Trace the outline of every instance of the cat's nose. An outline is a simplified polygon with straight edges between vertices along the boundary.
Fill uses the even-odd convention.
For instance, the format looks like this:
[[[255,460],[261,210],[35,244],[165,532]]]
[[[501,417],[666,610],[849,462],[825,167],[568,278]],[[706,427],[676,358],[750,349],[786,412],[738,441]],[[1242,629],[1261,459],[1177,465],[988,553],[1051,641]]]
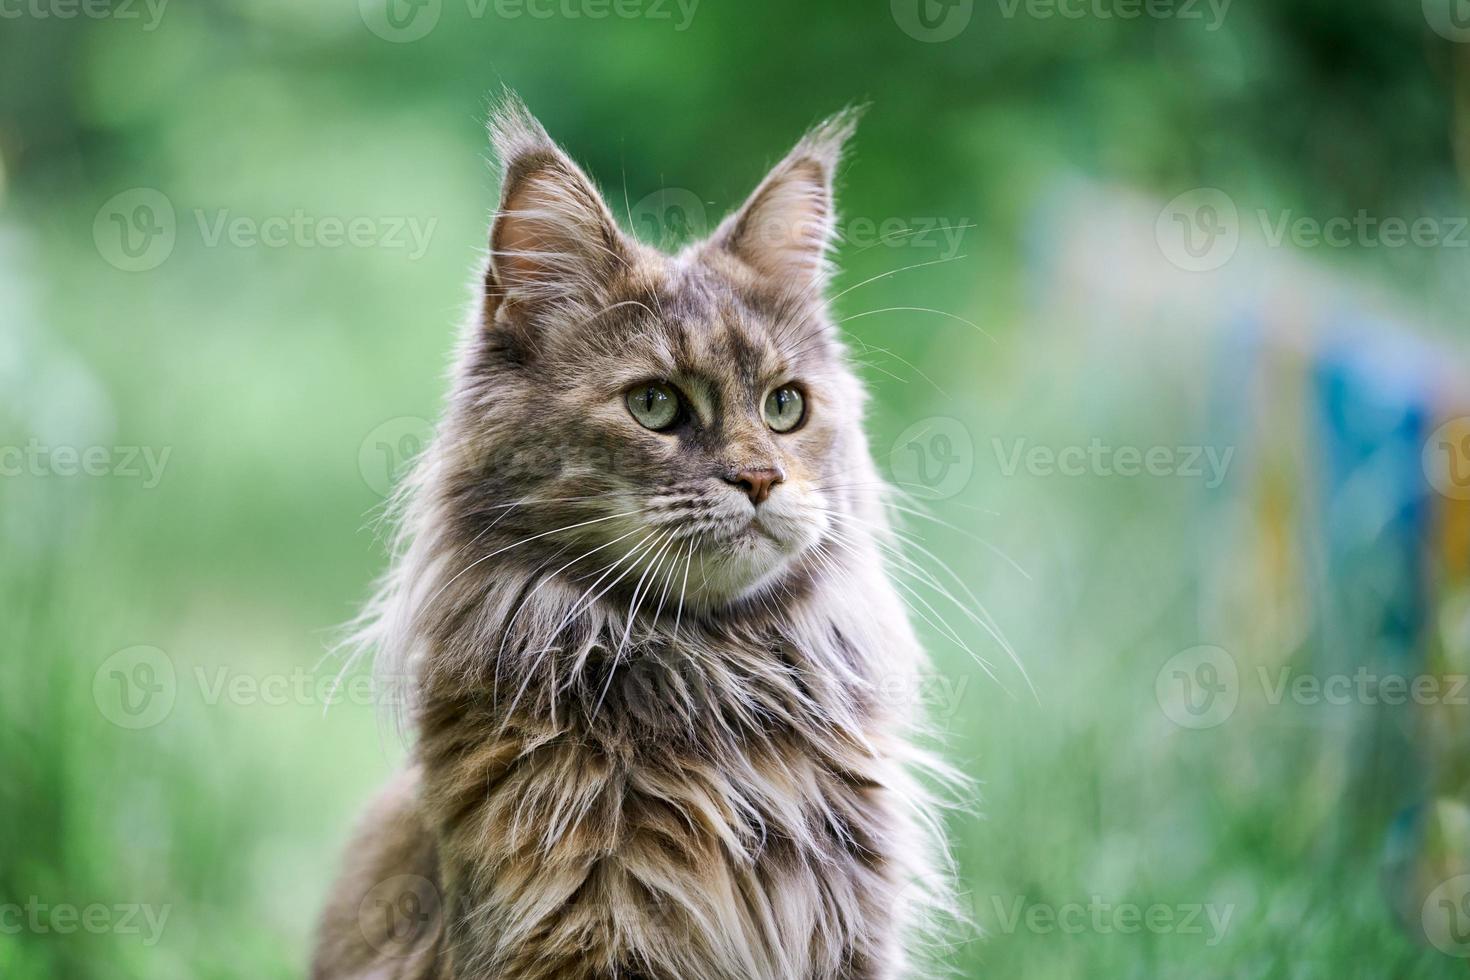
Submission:
[[[761,469],[743,469],[726,474],[725,480],[745,493],[754,504],[759,505],[768,498],[772,489],[784,480],[784,474],[780,469],[770,468]]]

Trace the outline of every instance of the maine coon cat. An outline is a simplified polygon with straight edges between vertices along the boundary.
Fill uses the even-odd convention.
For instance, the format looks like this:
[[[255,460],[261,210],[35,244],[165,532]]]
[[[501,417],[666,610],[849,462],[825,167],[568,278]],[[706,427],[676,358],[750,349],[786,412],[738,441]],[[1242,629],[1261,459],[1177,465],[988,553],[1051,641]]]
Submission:
[[[411,675],[412,764],[369,811],[323,917],[314,978],[493,978],[499,980],[855,980],[918,976],[922,933],[943,901],[943,850],[931,801],[916,774],[932,764],[911,742],[918,720],[893,691],[911,691],[923,656],[884,568],[885,496],[861,427],[864,395],[824,300],[835,233],[833,178],[856,116],[845,112],[813,129],[708,239],[667,257],[625,235],[592,182],[512,96],[491,121],[503,188],[481,287],[459,353],[446,415],[407,486],[394,568],[364,617],[362,638],[388,675]]]

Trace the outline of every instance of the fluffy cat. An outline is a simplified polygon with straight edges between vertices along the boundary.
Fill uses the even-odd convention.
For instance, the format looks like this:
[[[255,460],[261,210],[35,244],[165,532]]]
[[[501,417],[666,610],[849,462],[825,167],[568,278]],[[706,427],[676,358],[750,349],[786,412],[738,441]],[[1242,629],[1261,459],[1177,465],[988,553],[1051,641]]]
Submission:
[[[412,763],[368,813],[322,919],[314,978],[580,980],[883,980],[920,974],[922,934],[943,904],[944,850],[932,801],[915,774],[935,766],[914,744],[911,708],[885,692],[910,691],[924,658],[884,567],[885,503],[861,425],[864,395],[824,301],[835,228],[833,177],[856,116],[845,112],[813,129],[709,239],[668,257],[625,236],[593,184],[512,96],[490,124],[503,178],[482,287],[461,345],[446,415],[405,490],[394,568],[364,616],[361,640],[388,676],[411,676]]]

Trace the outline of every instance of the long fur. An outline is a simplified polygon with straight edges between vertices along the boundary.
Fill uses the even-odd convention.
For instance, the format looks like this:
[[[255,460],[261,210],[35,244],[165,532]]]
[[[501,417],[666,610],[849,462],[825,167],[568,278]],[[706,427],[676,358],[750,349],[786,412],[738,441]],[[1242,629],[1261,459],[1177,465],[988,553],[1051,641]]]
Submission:
[[[884,565],[891,540],[884,492],[860,426],[864,395],[821,298],[835,222],[831,183],[856,117],[846,113],[812,131],[708,242],[667,258],[622,235],[594,186],[511,97],[491,124],[504,179],[482,291],[459,352],[448,413],[399,498],[393,567],[359,621],[355,647],[376,653],[379,675],[404,680],[414,761],[367,816],[324,917],[313,977],[534,980],[885,980],[925,973],[924,936],[948,911],[948,866],[930,780],[945,768],[917,747],[923,720],[891,692],[913,690],[924,659]],[[640,430],[623,409],[619,392],[646,375],[682,380],[701,422],[676,438]],[[758,511],[767,536],[744,537],[751,510],[716,474],[754,460],[781,465],[787,480]],[[797,432],[775,437],[759,423],[759,401],[771,378],[799,378],[808,391],[810,420]],[[406,932],[378,916],[397,902],[414,913]]]

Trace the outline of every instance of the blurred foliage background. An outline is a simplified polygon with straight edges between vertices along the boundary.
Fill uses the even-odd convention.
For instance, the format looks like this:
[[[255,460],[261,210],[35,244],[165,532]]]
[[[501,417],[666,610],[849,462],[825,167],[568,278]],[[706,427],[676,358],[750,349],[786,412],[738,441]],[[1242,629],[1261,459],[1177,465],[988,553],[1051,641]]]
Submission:
[[[1460,379],[1470,274],[1455,222],[1470,212],[1470,24],[1463,3],[1301,0],[1130,6],[1127,0],[916,1],[600,0],[210,0],[206,2],[20,0],[0,5],[0,546],[0,762],[0,977],[300,977],[315,917],[355,813],[403,754],[366,696],[327,706],[325,648],[384,564],[374,525],[390,478],[439,410],[445,366],[496,196],[482,129],[489,94],[509,83],[607,190],[643,234],[699,231],[736,204],[807,125],[847,103],[872,103],[841,187],[848,234],[837,303],[874,394],[872,441],[886,468],[919,498],[908,533],[983,601],[1026,667],[1037,696],[995,642],[951,604],[940,608],[963,643],[998,666],[992,681],[944,630],[925,622],[937,667],[922,691],[949,754],[983,786],[977,804],[951,818],[972,927],[942,957],[966,977],[1431,977],[1464,975],[1460,941],[1423,916],[1426,887],[1466,871],[1460,712],[1437,741],[1411,716],[1367,705],[1273,704],[1250,679],[1257,661],[1350,665],[1385,644],[1380,621],[1352,626],[1300,608],[1336,586],[1281,572],[1309,550],[1289,533],[1265,559],[1230,530],[1262,468],[1239,464],[1220,481],[1009,465],[1013,446],[1247,447],[1211,420],[1260,394],[1231,384],[1214,325],[1265,307],[1264,335],[1301,336],[1297,283],[1334,308],[1392,310],[1397,328],[1370,334]],[[1185,270],[1155,226],[1165,203],[1197,188],[1220,188],[1236,209],[1243,257],[1220,268]],[[1198,730],[1182,724],[1157,682],[1170,658],[1203,645],[1223,647],[1240,667],[1239,711]],[[1321,220],[1360,214],[1437,222],[1431,245],[1271,243],[1280,215]],[[1445,635],[1410,628],[1400,645],[1432,663],[1464,664],[1464,597],[1446,584],[1416,606]],[[1280,494],[1312,499],[1311,433],[1267,411],[1251,430],[1281,442]],[[1444,583],[1443,552],[1414,537],[1405,563]],[[1211,578],[1220,566],[1258,591],[1232,608]],[[1131,930],[1115,911],[1127,907],[1169,918]],[[98,906],[93,929],[57,910]]]

